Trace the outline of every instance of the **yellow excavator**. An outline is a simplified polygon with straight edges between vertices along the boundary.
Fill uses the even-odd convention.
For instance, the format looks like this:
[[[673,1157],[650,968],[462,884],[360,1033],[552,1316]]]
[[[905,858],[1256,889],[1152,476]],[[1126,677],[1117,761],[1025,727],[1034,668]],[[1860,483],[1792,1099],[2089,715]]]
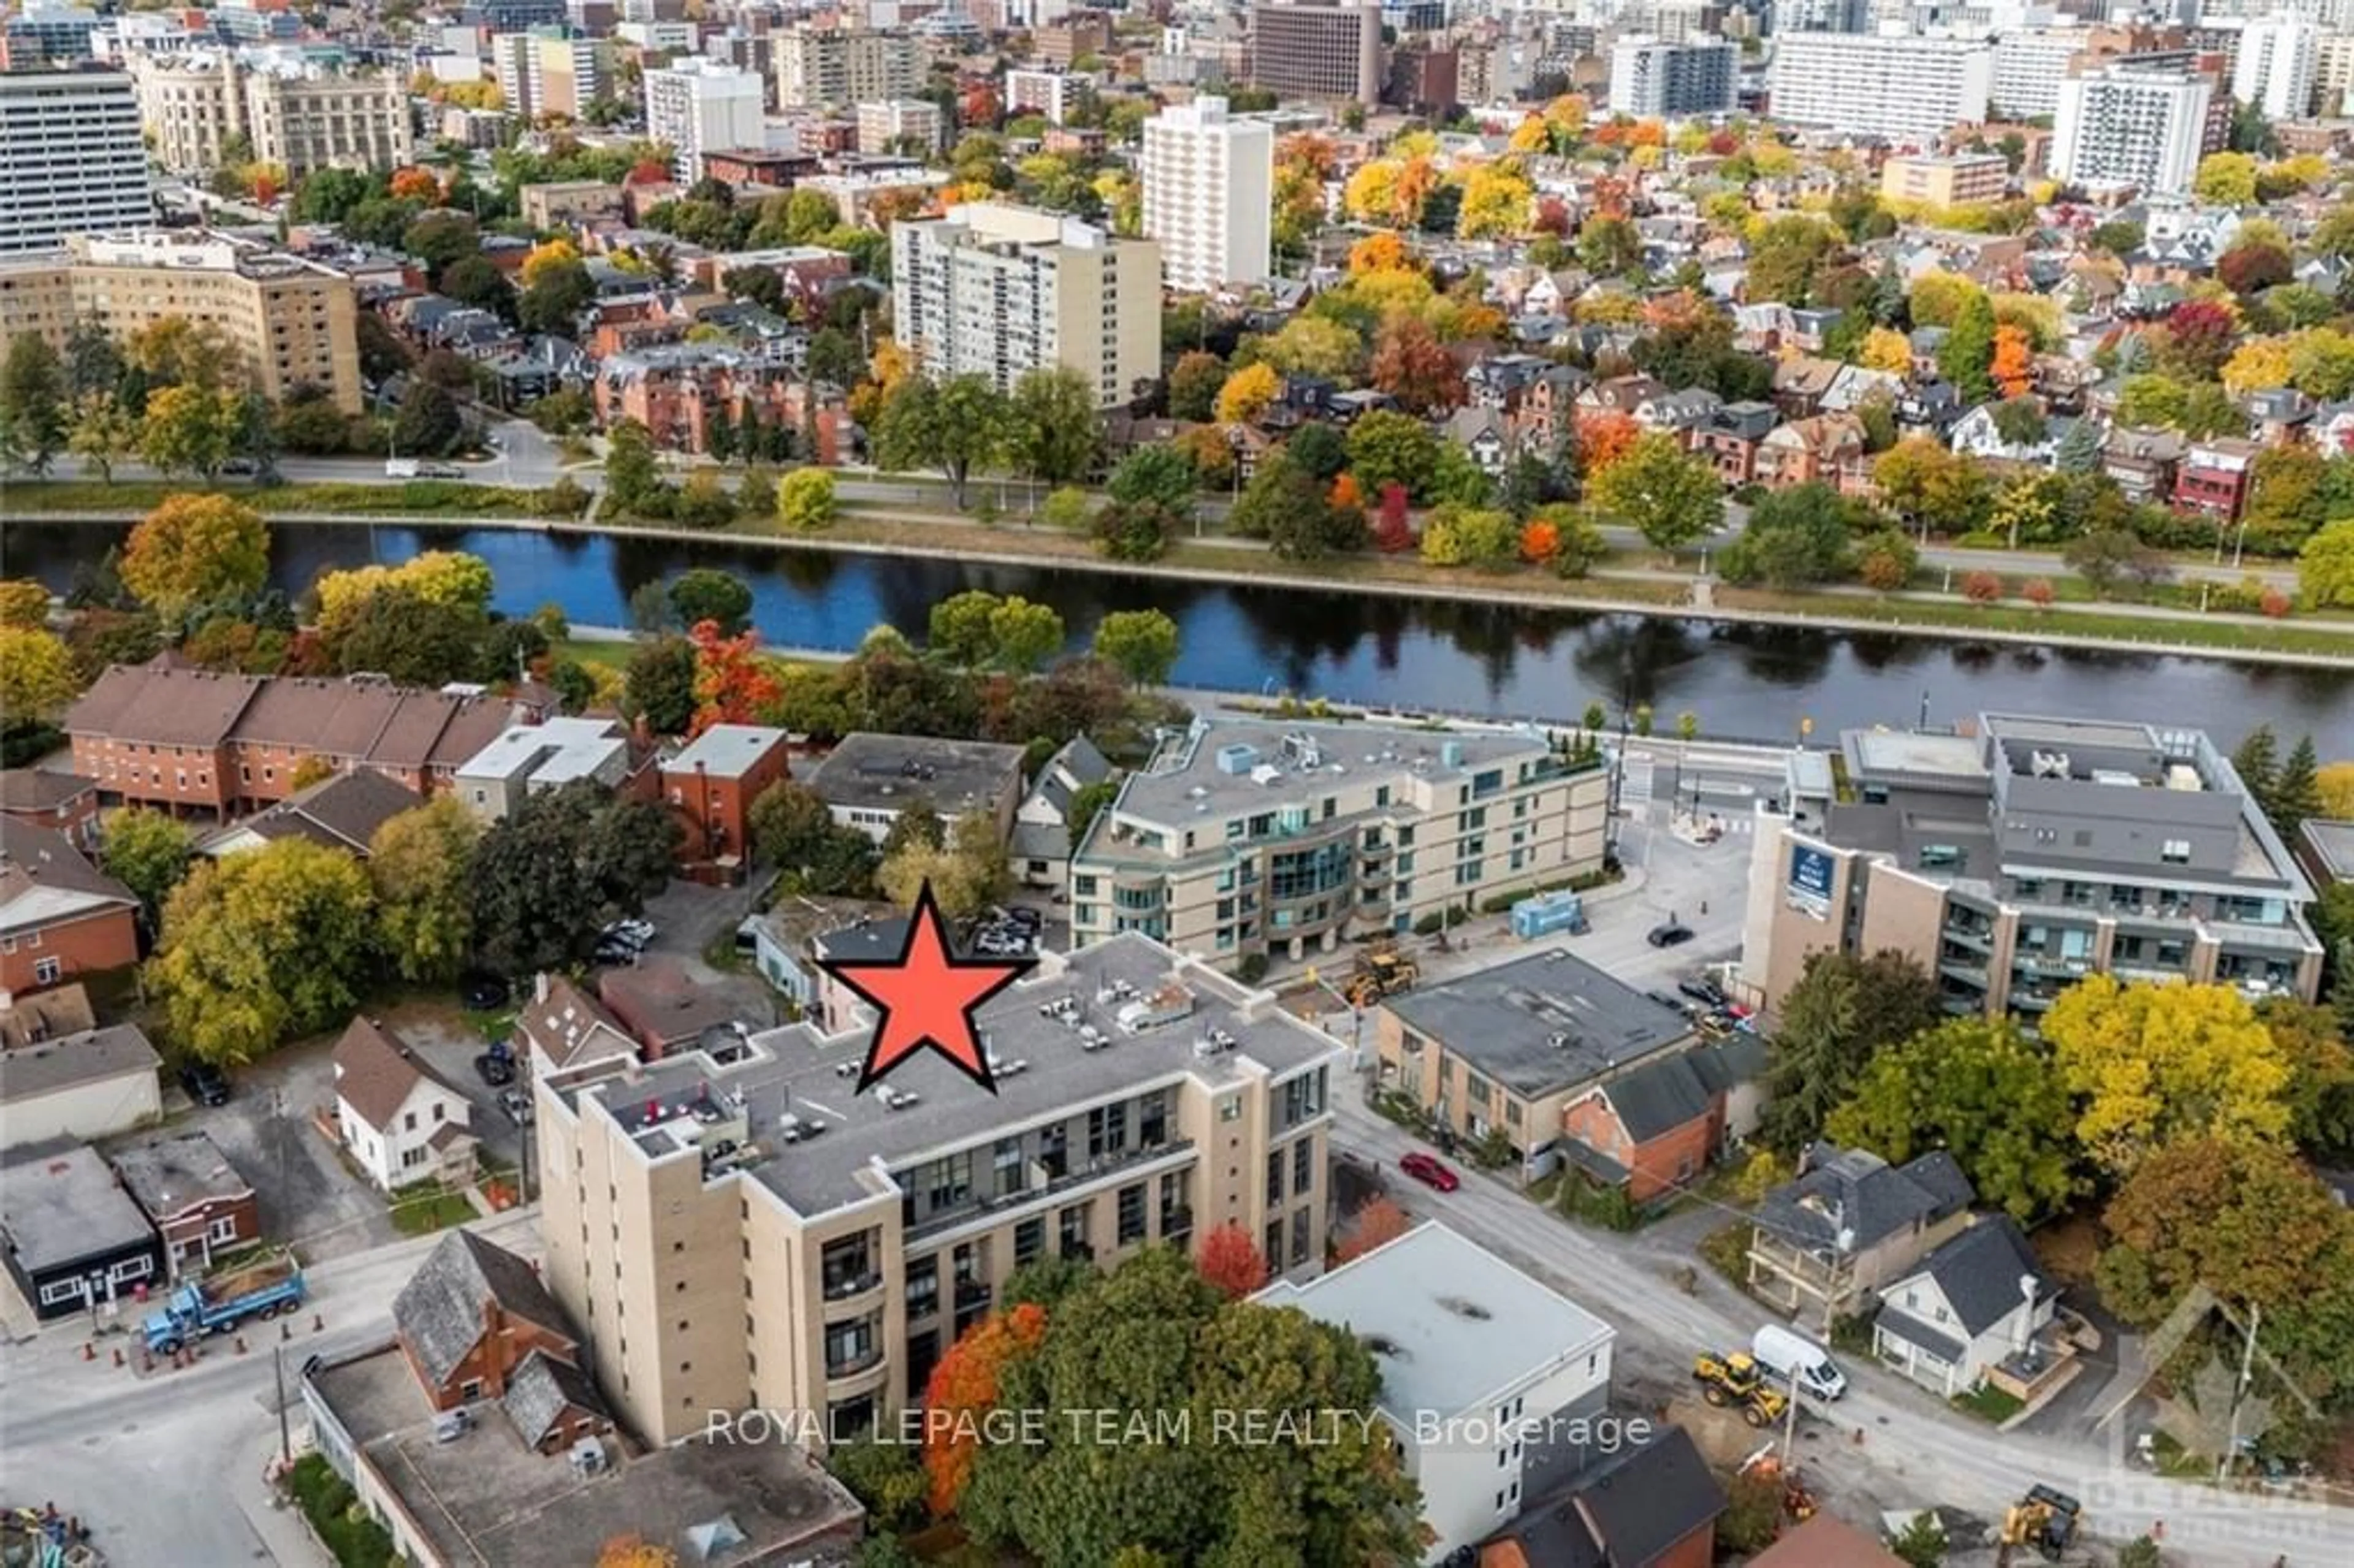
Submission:
[[[1739,1406],[1744,1420],[1753,1427],[1764,1428],[1780,1419],[1787,1412],[1788,1396],[1772,1383],[1762,1367],[1746,1351],[1723,1356],[1704,1352],[1695,1360],[1693,1372],[1707,1403],[1719,1407]]]
[[[2007,1511],[2000,1541],[2004,1549],[2031,1545],[2047,1560],[2058,1562],[2075,1535],[2082,1507],[2077,1500],[2040,1483],[2031,1487],[2024,1498]]]
[[[1352,1007],[1364,1009],[1385,997],[1410,990],[1419,978],[1418,965],[1389,946],[1379,946],[1359,952],[1354,969],[1342,991]]]

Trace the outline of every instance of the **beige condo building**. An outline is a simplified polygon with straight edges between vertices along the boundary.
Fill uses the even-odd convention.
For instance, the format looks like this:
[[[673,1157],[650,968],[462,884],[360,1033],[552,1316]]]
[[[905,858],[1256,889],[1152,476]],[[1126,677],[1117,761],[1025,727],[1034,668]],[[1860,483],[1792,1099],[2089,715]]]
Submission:
[[[927,67],[922,42],[912,35],[892,32],[802,26],[772,35],[772,57],[778,105],[784,110],[843,109],[855,104],[911,97],[923,84]]]
[[[258,391],[281,400],[299,386],[322,387],[347,414],[363,412],[355,288],[348,276],[257,243],[207,231],[154,231],[118,236],[69,237],[65,249],[0,260],[0,339],[36,331],[61,348],[76,322],[96,323],[118,340],[171,316],[214,327],[231,346]]]
[[[253,161],[283,166],[293,178],[320,167],[388,169],[410,162],[415,146],[406,85],[393,75],[337,76],[315,72],[253,69],[227,56],[196,55],[139,60],[133,69],[142,121],[153,135],[157,160],[173,174],[203,175],[236,160],[234,138],[243,137]]]
[[[1418,917],[1543,885],[1557,885],[1602,866],[1606,841],[1608,776],[1601,760],[1566,755],[1536,728],[1451,732],[1368,726],[1198,719],[1129,779],[1073,857],[1069,902],[1075,944],[1136,929],[1226,968],[1255,956],[1299,959],[1364,933],[1407,931]]]
[[[1133,933],[1065,958],[1054,955],[977,1012],[1001,1092],[992,1097],[931,1054],[906,1062],[879,1087],[854,1093],[869,1034],[857,1027],[827,1039],[804,1023],[708,1047],[588,1082],[550,1072],[535,1084],[546,1282],[582,1328],[599,1384],[640,1436],[659,1444],[705,1432],[717,1412],[806,1412],[819,1441],[895,1419],[918,1399],[938,1357],[991,1308],[1016,1268],[1054,1255],[1110,1266],[1153,1244],[1193,1247],[1221,1226],[1239,1226],[1268,1254],[1273,1272],[1305,1277],[1320,1270],[1326,1243],[1328,1108],[1340,1047],[1258,993]]]

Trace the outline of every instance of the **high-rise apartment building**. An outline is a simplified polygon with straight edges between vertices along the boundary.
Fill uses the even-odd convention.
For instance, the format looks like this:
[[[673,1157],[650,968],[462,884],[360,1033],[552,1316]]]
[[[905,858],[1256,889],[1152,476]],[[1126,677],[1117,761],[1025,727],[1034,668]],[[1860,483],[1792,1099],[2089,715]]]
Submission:
[[[1635,35],[1618,39],[1612,53],[1608,104],[1613,111],[1648,118],[1716,114],[1728,111],[1734,107],[1738,53],[1735,45],[1725,41],[1671,43],[1653,36]]]
[[[92,37],[101,23],[97,12],[88,7],[32,4],[0,24],[0,70],[32,72],[46,65],[68,65],[93,58]]]
[[[1052,955],[976,1013],[999,1093],[982,1093],[946,1062],[918,1054],[866,1094],[853,1092],[868,1030],[822,1037],[806,1023],[729,1043],[721,1058],[699,1050],[587,1085],[537,1075],[537,1139],[548,1286],[581,1327],[600,1383],[632,1427],[656,1444],[701,1433],[711,1410],[808,1411],[825,1442],[892,1419],[919,1397],[934,1364],[963,1331],[989,1314],[1013,1271],[1049,1256],[1111,1266],[1154,1244],[1192,1247],[1228,1225],[1260,1244],[1276,1273],[1304,1278],[1320,1271],[1325,1245],[1330,1097],[1346,1054],[1329,1038],[1257,993],[1139,936],[1129,936],[1065,958]]]
[[[546,114],[579,118],[593,102],[611,96],[614,85],[610,45],[600,40],[547,33],[497,34],[491,40],[494,74],[506,109],[526,122]]]
[[[406,83],[393,75],[334,75],[308,64],[274,61],[266,68],[251,68],[227,55],[196,54],[141,58],[133,67],[141,119],[154,138],[157,160],[172,173],[202,175],[230,162],[242,137],[255,161],[281,165],[294,178],[319,168],[387,169],[411,161],[415,139]]]
[[[1204,720],[1166,741],[1148,767],[1132,774],[1073,855],[1069,906],[1076,944],[1136,929],[1226,967],[1257,956],[1298,959],[1331,949],[1352,936],[1408,930],[1417,918],[1541,884],[1555,885],[1603,864],[1609,781],[1602,765],[1560,753],[1540,731],[1434,732]]]
[[[764,144],[764,87],[755,74],[708,58],[690,58],[643,73],[647,136],[673,149],[673,173],[682,183],[701,177],[703,154]]]
[[[2092,33],[2086,28],[2042,28],[2005,31],[1994,38],[1991,112],[2003,119],[2018,121],[2055,114],[2060,84],[2070,69],[2071,61],[2087,48]]]
[[[856,111],[857,150],[864,154],[907,154],[918,157],[929,157],[944,146],[947,126],[940,106],[924,99],[895,99],[858,104]]]
[[[1793,759],[1791,789],[1783,808],[1758,810],[1742,960],[1743,979],[1772,1006],[1787,993],[1815,950],[1905,951],[1935,976],[1953,1012],[2035,1020],[2082,975],[2105,971],[2125,980],[2234,984],[2252,997],[2316,995],[2324,952],[2306,918],[2312,887],[2229,761],[2203,734],[2123,721],[1983,715],[1967,735],[1848,732],[1840,738],[1847,779],[1836,791],[1820,754]]]
[[[801,26],[772,35],[778,104],[787,110],[843,109],[857,103],[911,97],[924,83],[926,65],[921,40],[904,33]]]
[[[2188,190],[2200,160],[2214,82],[2204,75],[2126,66],[2108,66],[2062,81],[2048,166],[2050,175],[2064,184],[2107,188],[2131,187],[2147,195],[2174,195]]]
[[[1066,215],[996,204],[953,207],[943,217],[896,223],[892,228],[895,337],[935,379],[977,373],[1005,391],[1028,369],[1060,366],[1076,370],[1097,388],[1099,406],[1109,407],[1130,397],[1137,384],[1161,374],[1161,247],[1151,239],[1124,238]]]
[[[154,194],[133,83],[118,71],[0,73],[0,255],[49,249],[74,234],[152,224],[154,217]]]
[[[1933,144],[1957,125],[1985,121],[1992,81],[1992,46],[1984,39],[1832,33],[1796,33],[1776,37],[1768,78],[1768,114],[1775,120],[1854,134],[1875,135],[1920,147]]]
[[[2326,35],[2317,41],[2314,93],[2310,112],[2319,118],[2336,118],[2344,115],[2349,93],[2354,93],[2354,33]]]
[[[2257,109],[2270,120],[2301,119],[2309,111],[2317,61],[2318,30],[2311,20],[2293,14],[2276,14],[2250,20],[2242,31],[2232,74],[2232,97]]]
[[[1350,100],[1368,107],[1378,104],[1384,78],[1381,7],[1373,0],[1258,0],[1249,7],[1248,85],[1284,95],[1323,100]]]
[[[1144,122],[1141,132],[1142,231],[1161,244],[1165,281],[1173,289],[1204,293],[1228,283],[1252,285],[1266,280],[1270,270],[1273,131],[1267,121],[1232,117],[1225,98],[1207,96],[1168,108]]]
[[[1772,0],[1768,9],[1769,31],[1774,37],[1809,32],[1863,33],[1871,24],[1872,0]]]
[[[37,331],[61,347],[76,322],[94,323],[119,340],[170,316],[217,329],[259,391],[281,400],[300,385],[321,387],[347,413],[362,412],[355,287],[348,276],[249,241],[205,232],[155,231],[115,236],[72,236],[63,250],[0,261],[0,339]]]

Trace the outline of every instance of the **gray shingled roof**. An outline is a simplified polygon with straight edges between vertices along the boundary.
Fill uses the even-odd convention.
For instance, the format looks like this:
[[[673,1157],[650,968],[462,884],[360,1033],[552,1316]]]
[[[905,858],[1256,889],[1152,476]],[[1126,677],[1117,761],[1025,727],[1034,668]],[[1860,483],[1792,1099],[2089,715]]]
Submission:
[[[1671,1547],[1724,1513],[1728,1499],[1689,1435],[1681,1427],[1669,1425],[1640,1447],[1625,1450],[1578,1474],[1567,1486],[1536,1501],[1492,1541],[1513,1540],[1527,1561],[1549,1568],[1610,1568],[1654,1563]]]
[[[1649,1063],[1606,1085],[1605,1093],[1632,1142],[1641,1144],[1707,1115],[1713,1093],[1688,1054]]]
[[[1950,1365],[1961,1363],[1967,1349],[1965,1343],[1950,1334],[1931,1326],[1896,1308],[1884,1306],[1873,1322],[1877,1329],[1928,1352]]]
[[[482,1336],[484,1305],[495,1299],[506,1315],[534,1323],[569,1340],[574,1337],[563,1312],[529,1263],[463,1229],[448,1234],[396,1298],[392,1310],[396,1328],[433,1384],[443,1384]]]
[[[607,1414],[593,1381],[577,1367],[535,1349],[510,1375],[501,1406],[526,1446],[535,1447],[545,1439],[568,1405]]]
[[[1900,1231],[1946,1217],[1967,1206],[1975,1193],[1948,1152],[1935,1150],[1897,1168],[1864,1150],[1845,1150],[1820,1142],[1808,1150],[1801,1176],[1769,1193],[1757,1211],[1758,1223],[1795,1244],[1822,1251],[1833,1247],[1842,1228],[1851,1233],[1851,1247],[1861,1251]]]
[[[2056,1288],[2037,1262],[2022,1231],[2008,1215],[1980,1215],[1973,1224],[1931,1251],[1922,1261],[1917,1271],[1932,1277],[1956,1318],[1973,1338],[1988,1330],[2022,1302],[2021,1278],[2031,1275],[2039,1280],[2039,1301],[2054,1293]]]

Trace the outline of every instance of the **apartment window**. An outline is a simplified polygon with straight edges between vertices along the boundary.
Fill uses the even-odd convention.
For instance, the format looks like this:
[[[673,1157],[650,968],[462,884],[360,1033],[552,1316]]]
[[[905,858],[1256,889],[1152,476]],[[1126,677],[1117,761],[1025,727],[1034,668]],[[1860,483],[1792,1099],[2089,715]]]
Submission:
[[[1266,1175],[1266,1198],[1268,1204],[1273,1205],[1281,1202],[1284,1193],[1284,1157],[1281,1150],[1270,1151],[1267,1158]]]
[[[1034,1217],[1018,1222],[1014,1230],[1014,1263],[1017,1267],[1037,1261],[1044,1253],[1044,1222],[1043,1218]]]
[[[992,1194],[1001,1198],[1023,1192],[1026,1186],[1026,1165],[1022,1140],[1019,1137],[996,1140],[992,1155]]]
[[[1242,1115],[1242,1103],[1240,1095],[1228,1095],[1218,1102],[1217,1117],[1222,1123],[1238,1120]]]
[[[1283,1221],[1279,1218],[1268,1223],[1266,1228],[1263,1240],[1262,1255],[1272,1266],[1283,1255],[1285,1229]]]
[[[1088,1152],[1091,1160],[1114,1157],[1125,1151],[1127,1145],[1127,1105],[1123,1102],[1092,1109],[1088,1113]]]
[[[1309,1262],[1311,1227],[1311,1217],[1310,1208],[1303,1206],[1293,1212],[1290,1223],[1290,1244],[1288,1256],[1289,1266],[1296,1267]]]
[[[1124,1246],[1144,1240],[1147,1228],[1145,1183],[1139,1182],[1120,1190],[1117,1202],[1118,1242]]]
[[[1074,1255],[1087,1248],[1089,1231],[1089,1206],[1087,1202],[1066,1206],[1058,1214],[1058,1239],[1065,1255]]]
[[[1300,1139],[1293,1147],[1291,1187],[1295,1195],[1306,1194],[1311,1190],[1314,1181],[1315,1139],[1311,1137]]]

